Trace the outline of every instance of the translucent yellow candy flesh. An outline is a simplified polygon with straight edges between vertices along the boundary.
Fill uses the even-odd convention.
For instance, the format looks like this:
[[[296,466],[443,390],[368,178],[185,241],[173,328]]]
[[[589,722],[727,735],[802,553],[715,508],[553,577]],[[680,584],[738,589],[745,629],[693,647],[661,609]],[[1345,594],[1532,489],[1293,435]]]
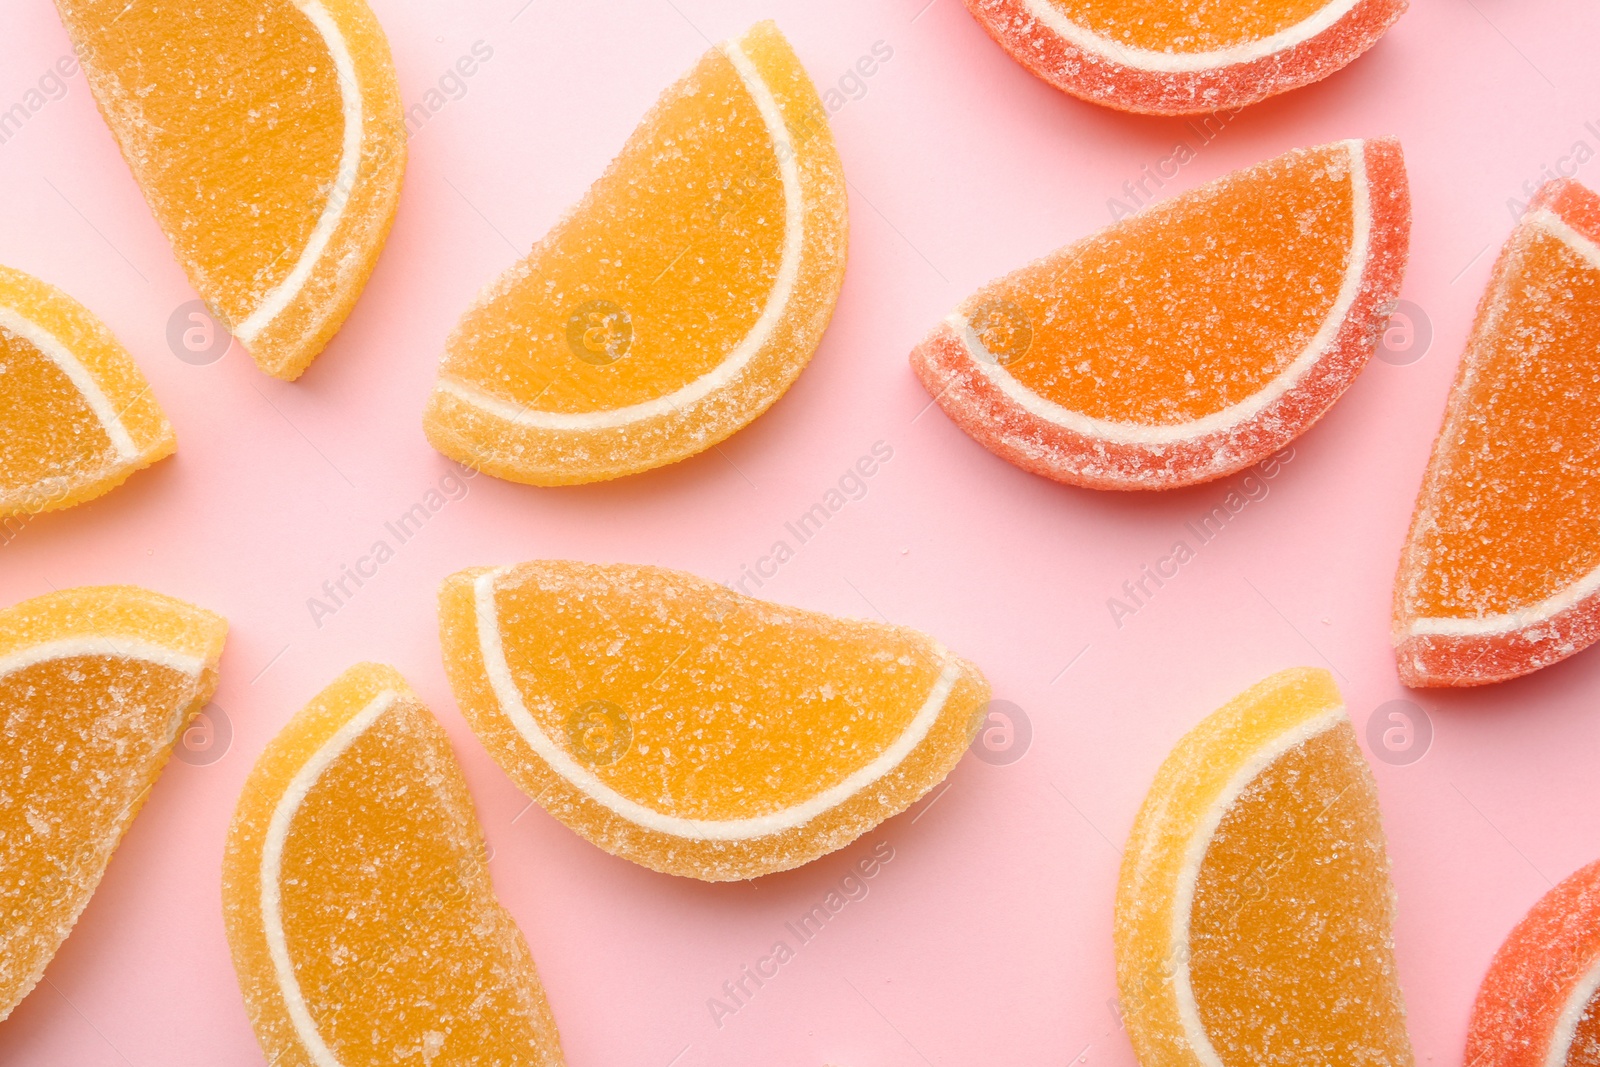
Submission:
[[[76,46],[93,93],[158,221],[194,286],[269,374],[292,380],[300,374],[342,324],[366,282],[394,215],[404,166],[405,140],[398,88],[386,38],[364,0],[57,0],[57,8]]]
[[[1347,4],[1322,0],[1285,0],[1244,3],[1219,3],[1195,0],[1047,0],[1072,21],[1120,45],[1162,52],[1192,53],[1213,51],[1248,44],[1294,27],[1327,7],[1346,8]]]
[[[746,878],[799,865],[844,845],[912,803],[946,775],[969,745],[989,695],[980,673],[922,633],[886,624],[842,620],[758,601],[687,574],[650,567],[543,561],[505,568],[464,571],[447,580],[441,594],[441,627],[447,671],[469,722],[507,772],[551,813],[602,848],[657,870],[709,880]]]
[[[136,364],[95,315],[60,290],[17,270],[0,267],[0,458],[0,518],[69,507],[106,493],[137,471],[174,452],[177,438]],[[5,524],[0,541],[13,531],[14,522]]]
[[[786,390],[810,358],[832,313],[844,270],[846,231],[845,182],[822,104],[803,68],[776,27],[767,22],[710,52],[659,100],[585,199],[467,312],[449,342],[425,424],[431,443],[447,455],[495,475],[534,484],[564,484],[612,478],[677,461],[712,446],[759,415]]]
[[[1331,677],[1324,670],[1298,669],[1272,676],[1208,718],[1182,740],[1161,768],[1129,837],[1118,894],[1115,929],[1119,986],[1130,1037],[1143,1067],[1251,1067],[1316,1063],[1408,1067],[1413,1062],[1392,950],[1393,896],[1374,783]]]
[[[399,1063],[556,1067],[563,1062],[558,1037],[529,951],[513,920],[493,894],[482,837],[467,789],[443,731],[395,670],[365,663],[350,669],[305,707],[270,744],[247,780],[230,830],[223,870],[224,918],[240,986],[263,1053],[275,1067],[387,1067]]]
[[[153,785],[182,727],[213,693],[226,626],[221,617],[138,587],[73,588],[31,600],[0,612],[0,1019],[5,1018],[37,982],[93,894],[120,840]]]

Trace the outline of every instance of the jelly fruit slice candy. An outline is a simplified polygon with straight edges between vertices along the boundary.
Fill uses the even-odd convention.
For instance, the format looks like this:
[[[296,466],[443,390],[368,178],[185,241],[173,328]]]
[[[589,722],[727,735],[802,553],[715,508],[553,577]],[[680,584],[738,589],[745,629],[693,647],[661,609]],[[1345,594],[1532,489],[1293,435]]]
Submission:
[[[345,672],[295,716],[268,746],[246,781],[228,837],[223,870],[224,921],[241,990],[264,1055],[276,1067],[391,1067],[395,1064],[503,1064],[509,1067],[559,1067],[563,1062],[557,1033],[526,942],[493,893],[483,837],[463,778],[441,727],[397,672],[382,665],[360,664]]]
[[[0,1019],[6,1018],[36,983],[88,903],[120,841],[155,782],[186,722],[207,702],[217,683],[217,666],[227,629],[224,619],[185,603],[134,586],[74,588],[32,599],[0,612]]]
[[[912,366],[927,390],[960,428],[997,455],[1026,470],[1067,483],[1104,489],[1158,489],[1187,485],[1230,474],[1268,457],[1311,426],[1342,394],[1372,355],[1400,287],[1410,234],[1409,194],[1399,144],[1391,138],[1305,148],[1235,173],[1136,214],[988,285],[962,304],[911,355]]]
[[[1498,257],[1455,381],[1419,496],[1396,580],[1392,634],[1401,678],[1410,686],[1465,686],[1499,681],[1531,672],[1572,655],[1600,638],[1600,432],[1600,382],[1596,370],[1596,338],[1600,336],[1600,197],[1573,181],[1557,180],[1542,188]]]
[[[446,668],[468,722],[517,784],[559,820],[607,851],[660,871],[707,880],[741,879],[795,867],[845,845],[907,807],[945,777],[966,750],[982,719],[989,689],[977,670],[919,631],[882,623],[843,620],[752,599],[688,574],[651,567],[543,561],[455,574],[442,586],[440,616]]]
[[[406,136],[396,76],[385,35],[364,0],[190,0],[179,3],[129,3],[124,0],[57,0],[57,8],[82,61],[91,90],[155,216],[194,287],[267,373],[290,381],[301,374],[344,322],[367,281],[394,217],[404,168]]]
[[[450,339],[424,423],[433,447],[464,464],[510,480],[539,485],[593,482],[664,466],[709,448],[755,419],[783,394],[809,361],[831,316],[843,275],[846,251],[846,194],[843,174],[821,100],[788,44],[773,23],[764,23],[710,51],[688,75],[665,93],[579,205],[468,310]]]
[[[1180,741],[1158,772],[1129,837],[1116,902],[1115,944],[1122,1009],[1132,1043],[1143,1067],[1239,1067],[1317,1063],[1407,1067],[1413,1063],[1392,947],[1393,893],[1375,786],[1333,680],[1325,670],[1294,669],[1269,677],[1203,721]]]

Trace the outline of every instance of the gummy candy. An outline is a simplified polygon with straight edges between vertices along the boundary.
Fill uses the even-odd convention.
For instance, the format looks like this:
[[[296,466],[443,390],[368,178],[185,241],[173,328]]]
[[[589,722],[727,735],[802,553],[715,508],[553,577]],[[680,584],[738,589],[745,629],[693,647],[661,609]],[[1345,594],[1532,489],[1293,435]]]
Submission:
[[[1393,637],[1401,679],[1409,686],[1466,686],[1521,676],[1570,656],[1600,638],[1600,434],[1600,381],[1596,377],[1596,338],[1600,336],[1600,195],[1563,178],[1541,188],[1499,256],[1466,347],[1419,496],[1394,590]]]
[[[539,561],[510,567],[466,570],[447,579],[441,591],[440,618],[446,670],[469,724],[514,781],[557,819],[607,851],[656,870],[711,881],[742,879],[798,866],[847,844],[907,807],[944,778],[964,753],[982,720],[990,691],[980,672],[922,633],[886,623],[844,620],[752,599],[689,574],[654,567]]]
[[[493,892],[484,842],[467,788],[443,730],[398,673],[382,665],[360,664],[349,669],[300,711],[267,747],[246,782],[230,829],[223,868],[224,919],[240,987],[264,1056],[277,1067],[391,1067],[396,1063],[495,1064],[510,1067],[558,1067],[564,1062],[554,1024],[526,942]]]
[[[64,292],[24,273],[0,266],[0,437],[0,518],[70,507],[106,493],[135,472],[175,452],[175,434],[136,364],[99,319]],[[13,533],[14,522],[5,524],[6,535]]]
[[[23,602],[0,612],[0,1019],[4,1019],[35,986],[88,903],[120,841],[155,782],[186,722],[211,698],[226,630],[224,619],[185,603],[134,586],[72,588]]]
[[[593,482],[667,465],[709,448],[749,423],[782,395],[810,359],[832,314],[845,267],[847,218],[844,178],[822,102],[787,42],[772,23],[763,23],[711,51],[657,102],[611,165],[576,208],[469,308],[450,339],[424,421],[434,448],[469,466],[509,480],[541,485]]]
[[[968,9],[991,36],[1020,64],[1053,86],[1088,101],[1129,111],[1169,115],[1229,111],[1328,77],[1371,47],[1406,10],[1407,0],[1269,0],[1247,3],[1215,3],[1197,0],[966,0]]]
[[[404,166],[406,137],[396,76],[385,35],[364,0],[191,0],[180,3],[129,3],[124,0],[57,0],[57,8],[81,59],[91,90],[153,212],[193,286],[267,373],[290,381],[301,374],[342,325],[367,281],[395,214]]]
[[[1130,832],[1117,896],[1114,938],[1123,1018],[1142,1067],[1287,1067],[1312,1063],[1407,1067],[1413,1063],[1392,946],[1393,897],[1375,784],[1329,672],[1303,668],[1279,672],[1241,695],[1186,734],[1163,764]]]
[[[1397,295],[1407,255],[1410,218],[1409,196],[1399,143],[1388,138],[1299,149],[1156,205],[989,284],[967,300],[914,351],[910,362],[925,388],[961,429],[998,455],[1023,469],[1071,484],[1107,489],[1166,489],[1224,476],[1266,458],[1311,426],[1337,400],[1371,356]]]
[[[1573,874],[1542,897],[1515,927],[1497,953],[1480,989],[1470,1023],[1465,1059],[1467,1067],[1595,1067],[1600,1064],[1600,865],[1598,861]]]

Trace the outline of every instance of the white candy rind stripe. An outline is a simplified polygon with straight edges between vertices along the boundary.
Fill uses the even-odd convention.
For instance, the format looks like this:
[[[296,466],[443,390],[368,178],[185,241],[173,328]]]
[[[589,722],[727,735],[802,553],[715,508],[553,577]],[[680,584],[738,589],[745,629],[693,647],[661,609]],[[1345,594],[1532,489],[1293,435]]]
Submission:
[[[9,307],[0,307],[0,328],[9,331],[31,344],[64,373],[88,405],[107,433],[120,463],[132,462],[140,456],[140,450],[109,398],[86,366],[51,332]]]
[[[1596,960],[1575,985],[1567,1000],[1552,1032],[1543,1067],[1566,1067],[1579,1024],[1584,1016],[1589,1005],[1600,991],[1600,960]]]
[[[260,871],[260,903],[265,937],[288,1015],[304,1050],[317,1067],[342,1067],[318,1031],[296,977],[289,953],[281,913],[281,858],[291,825],[307,794],[323,774],[382,714],[392,708],[400,695],[394,690],[384,690],[337,730],[296,772],[272,812],[263,844]]]
[[[1341,287],[1317,332],[1286,369],[1257,392],[1221,410],[1187,422],[1172,424],[1145,424],[1101,419],[1074,411],[1045,398],[1021,383],[987,351],[959,310],[945,320],[961,342],[966,356],[1008,399],[1032,415],[1082,435],[1119,444],[1154,446],[1195,440],[1209,434],[1228,431],[1254,418],[1300,383],[1334,343],[1360,291],[1370,255],[1373,222],[1363,140],[1342,142],[1348,153],[1352,194],[1352,239]]]
[[[764,121],[773,147],[785,199],[785,237],[779,267],[763,311],[744,339],[715,367],[671,393],[651,400],[614,409],[579,413],[544,411],[487,393],[473,384],[441,376],[436,389],[511,424],[539,429],[577,431],[615,428],[680,412],[733,382],[769,341],[787,311],[799,279],[805,232],[805,207],[798,162],[779,103],[738,41],[726,41],[720,48],[735,68]]]
[[[329,196],[298,260],[283,281],[265,295],[254,311],[232,330],[247,346],[283,312],[304,288],[334,235],[355,192],[361,163],[364,120],[362,96],[354,59],[338,25],[319,0],[293,0],[321,36],[333,62],[340,89],[343,129],[340,162]]]
[[[1473,617],[1423,617],[1412,620],[1405,632],[1411,636],[1473,637],[1508,634],[1539,625],[1576,606],[1600,591],[1600,567],[1596,567],[1576,581],[1533,605],[1518,610]],[[1541,230],[1565,244],[1591,268],[1600,271],[1600,246],[1577,231],[1558,215],[1546,208],[1540,208],[1527,215],[1522,225]]]
[[[1019,0],[1025,10],[1046,27],[1077,48],[1123,67],[1157,73],[1183,73],[1200,72],[1247,63],[1286,51],[1313,38],[1335,24],[1357,6],[1362,0],[1334,0],[1301,22],[1269,36],[1246,44],[1204,52],[1187,53],[1159,51],[1120,44],[1071,20],[1049,0]]]
[[[197,679],[206,665],[204,657],[181,652],[131,636],[87,636],[60,639],[26,647],[0,657],[0,678],[42,662],[78,656],[102,656],[137,660],[164,666]]]
[[[1223,818],[1252,781],[1288,751],[1348,721],[1345,708],[1341,705],[1302,722],[1280,734],[1255,752],[1235,773],[1215,799],[1189,840],[1175,890],[1172,934],[1173,956],[1173,992],[1179,1017],[1191,1048],[1203,1067],[1225,1067],[1200,1019],[1189,966],[1189,929],[1199,873],[1207,850]]]
[[[647,829],[694,841],[743,841],[776,834],[800,826],[844,802],[898,767],[926,736],[939,717],[961,673],[960,664],[941,647],[935,646],[945,665],[927,697],[902,734],[875,759],[830,788],[790,808],[760,816],[725,820],[700,820],[662,814],[617,793],[556,745],[533,718],[511,673],[500,637],[496,593],[497,580],[514,568],[503,567],[482,573],[474,582],[474,600],[480,657],[499,707],[536,755],[581,793],[617,815]]]

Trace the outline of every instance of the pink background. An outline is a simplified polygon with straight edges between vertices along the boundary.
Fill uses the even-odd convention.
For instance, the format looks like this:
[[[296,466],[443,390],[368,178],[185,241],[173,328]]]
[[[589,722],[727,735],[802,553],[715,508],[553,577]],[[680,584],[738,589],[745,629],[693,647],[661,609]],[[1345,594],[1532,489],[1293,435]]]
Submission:
[[[1398,950],[1420,1063],[1456,1061],[1477,982],[1503,934],[1548,885],[1600,855],[1600,809],[1593,792],[1600,654],[1589,652],[1532,678],[1475,692],[1407,694],[1397,682],[1386,639],[1391,573],[1470,315],[1525,182],[1558,165],[1600,184],[1600,162],[1575,165],[1600,148],[1600,9],[1585,0],[1422,0],[1372,52],[1325,82],[1244,111],[1169,182],[1166,194],[1299,145],[1390,132],[1404,141],[1416,214],[1405,295],[1431,327],[1432,344],[1371,365],[1268,488],[1139,612],[1116,627],[1105,603],[1233,484],[1130,497],[1064,488],[1007,467],[929,408],[905,355],[946,310],[980,282],[1109,222],[1108,199],[1195,135],[1180,121],[1125,116],[1059,95],[1005,58],[955,0],[654,0],[574,5],[542,0],[376,0],[408,103],[419,102],[478,40],[494,54],[414,135],[404,196],[388,248],[349,324],[297,385],[263,377],[238,347],[210,366],[180,362],[164,336],[173,310],[193,298],[77,75],[0,149],[0,261],[58,283],[104,317],[142,365],[180,434],[180,453],[97,503],[35,521],[0,551],[0,603],[84,583],[138,582],[223,612],[233,624],[212,719],[231,725],[231,746],[172,762],[44,982],[0,1028],[0,1062],[18,1067],[260,1064],[229,964],[219,915],[218,864],[233,800],[255,756],[295,710],[352,661],[375,658],[402,669],[451,731],[493,849],[495,882],[535,950],[572,1064],[884,1066],[1008,1063],[1134,1065],[1115,1013],[1110,917],[1121,844],[1159,761],[1187,727],[1253,681],[1290,664],[1335,668],[1359,729],[1387,701],[1410,698],[1432,724],[1431,748],[1409,765],[1376,761],[1400,900]],[[761,593],[830,613],[884,616],[931,631],[975,662],[1032,723],[1032,747],[1007,767],[966,758],[936,798],[806,869],[746,885],[710,886],[658,875],[604,854],[528,805],[464,726],[441,672],[432,606],[437,582],[457,568],[545,556],[658,563],[729,581],[755,561],[878,440],[894,457]],[[820,86],[833,85],[881,40],[894,54],[832,120],[851,185],[852,258],[835,320],[812,365],[779,405],[716,452],[623,482],[555,492],[476,478],[335,615],[316,626],[305,602],[453,469],[425,443],[418,423],[445,335],[478,288],[520,256],[598,174],[655,96],[708,47],[763,17],[776,17]],[[895,858],[739,1012],[716,1025],[706,1004],[881,841]],[[69,46],[47,0],[5,0],[0,110],[21,99]]]

